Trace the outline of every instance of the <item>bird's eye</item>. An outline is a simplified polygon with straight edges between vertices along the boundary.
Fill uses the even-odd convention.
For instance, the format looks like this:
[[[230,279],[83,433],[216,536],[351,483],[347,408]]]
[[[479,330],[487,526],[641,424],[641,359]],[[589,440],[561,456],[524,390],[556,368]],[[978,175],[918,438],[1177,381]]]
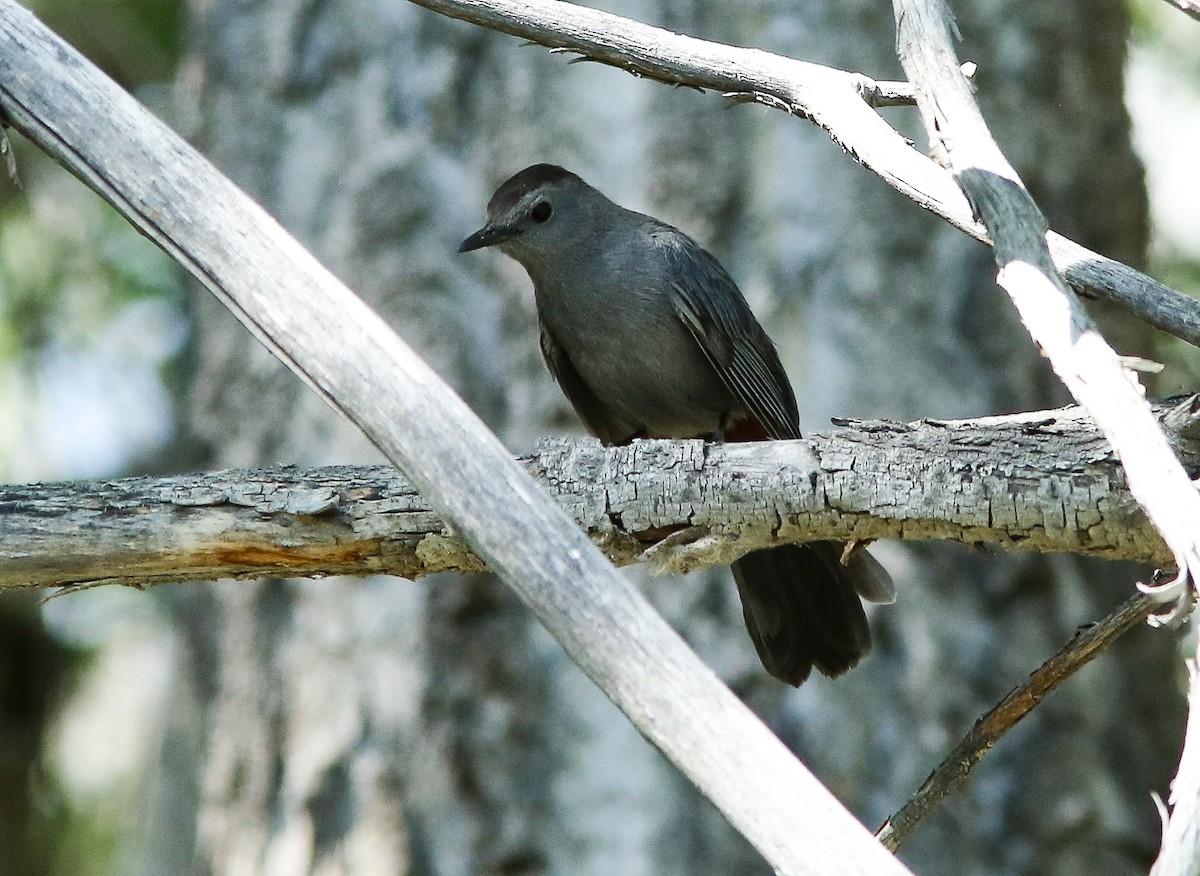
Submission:
[[[535,203],[530,212],[530,218],[536,223],[543,223],[550,219],[553,211],[552,205],[547,201],[542,201]]]

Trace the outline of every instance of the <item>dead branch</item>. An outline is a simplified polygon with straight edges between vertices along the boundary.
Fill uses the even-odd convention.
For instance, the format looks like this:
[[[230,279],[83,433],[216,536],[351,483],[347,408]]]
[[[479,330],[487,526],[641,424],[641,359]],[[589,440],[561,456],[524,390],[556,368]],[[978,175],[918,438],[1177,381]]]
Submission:
[[[898,850],[939,803],[964,784],[974,768],[1002,737],[1035,708],[1046,696],[1110,646],[1115,640],[1147,619],[1160,604],[1148,594],[1138,594],[1128,600],[1112,613],[1099,622],[1082,629],[1059,651],[1032,673],[1025,682],[1008,693],[998,704],[977,720],[974,726],[944,759],[900,810],[886,820],[875,834],[885,846],[893,851]]]
[[[1092,325],[1079,300],[1059,276],[1046,245],[1044,217],[993,140],[955,57],[951,36],[953,25],[941,0],[894,0],[900,60],[917,88],[918,106],[932,142],[993,237],[999,283],[1011,297],[1024,325],[1073,396],[1088,410],[1123,461],[1130,489],[1172,550],[1177,577],[1153,590],[1165,602],[1173,605],[1164,618],[1191,606],[1191,580],[1200,580],[1200,496],[1175,456],[1143,395],[1141,386]]]
[[[1163,564],[1171,555],[1124,486],[1123,471],[1105,441],[1079,408],[961,421],[840,421],[846,428],[802,441],[730,445],[656,441],[609,449],[590,439],[550,439],[521,463],[618,565],[647,560],[662,572],[724,565],[747,551],[784,541],[819,539],[943,539],[1022,550],[1056,551]],[[336,467],[223,472],[167,477],[0,487],[0,588],[115,583],[141,586],[171,581],[256,577],[391,574],[414,579],[438,571],[478,572],[487,566],[399,473],[388,467]],[[1190,465],[1200,467],[1200,445],[1190,437],[1198,419],[1190,398],[1179,405],[1158,407]]]
[[[1177,9],[1196,20],[1200,22],[1200,3],[1195,0],[1166,0],[1167,3]]]

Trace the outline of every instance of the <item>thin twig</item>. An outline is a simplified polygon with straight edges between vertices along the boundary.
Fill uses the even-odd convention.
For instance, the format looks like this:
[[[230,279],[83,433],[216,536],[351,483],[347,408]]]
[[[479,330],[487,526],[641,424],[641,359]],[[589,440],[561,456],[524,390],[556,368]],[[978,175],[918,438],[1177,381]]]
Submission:
[[[912,84],[906,81],[884,81],[876,80],[861,74],[855,73],[851,75],[860,96],[867,105],[874,108],[915,105],[916,101],[915,89]],[[967,62],[962,65],[963,74],[969,78],[973,78],[978,66],[973,62]],[[791,112],[791,108],[779,107]]]
[[[1082,629],[1061,649],[1030,675],[1026,682],[1008,693],[998,704],[976,721],[975,725],[932,773],[903,807],[883,823],[876,835],[887,848],[896,851],[941,801],[965,783],[973,768],[996,743],[1052,691],[1107,648],[1119,637],[1144,621],[1160,606],[1149,594],[1137,594],[1099,622]]]
[[[863,101],[869,106],[875,108],[880,108],[896,106],[911,106],[916,104],[915,91],[910,83],[876,80],[861,74],[853,74],[857,78],[856,87],[858,92]]]

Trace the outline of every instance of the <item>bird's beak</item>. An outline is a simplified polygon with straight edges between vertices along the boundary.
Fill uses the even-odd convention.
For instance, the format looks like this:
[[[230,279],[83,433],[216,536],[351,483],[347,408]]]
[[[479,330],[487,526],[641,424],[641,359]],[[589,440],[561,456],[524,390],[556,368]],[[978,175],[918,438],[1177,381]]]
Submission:
[[[518,229],[511,226],[488,224],[466,238],[458,248],[458,252],[463,253],[491,246],[502,243],[515,237],[520,233]]]

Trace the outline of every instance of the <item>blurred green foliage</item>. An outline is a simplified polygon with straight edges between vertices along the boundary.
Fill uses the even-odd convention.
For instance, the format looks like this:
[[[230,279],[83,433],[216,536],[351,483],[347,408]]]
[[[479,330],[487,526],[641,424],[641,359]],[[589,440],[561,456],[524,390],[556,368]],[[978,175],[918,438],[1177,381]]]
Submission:
[[[45,372],[63,359],[47,351],[69,351],[82,371],[103,357],[106,367],[126,354],[112,348],[113,326],[135,323],[133,333],[152,330],[129,316],[129,308],[150,299],[169,303],[182,323],[180,273],[172,262],[93,193],[17,135],[10,133],[22,186],[18,188],[0,170],[0,480],[15,474],[9,460],[45,455],[38,443],[49,420],[42,407],[58,406],[58,426],[76,430],[67,439],[85,446],[89,421],[77,422],[69,401],[44,389],[56,379]],[[0,873],[24,876],[116,873],[120,843],[132,816],[127,805],[80,800],[63,784],[46,748],[66,703],[91,666],[96,649],[69,644],[46,629],[36,595],[7,597],[0,611],[0,640],[14,647],[0,650],[0,831]],[[43,21],[132,92],[171,83],[182,51],[186,6],[183,0],[24,0]],[[18,657],[37,670],[19,669]]]
[[[131,302],[149,297],[172,303],[183,320],[179,301],[183,281],[175,264],[94,194],[16,134],[10,132],[21,188],[0,174],[0,414],[8,423],[0,426],[0,479],[72,475],[70,470],[56,471],[52,460],[42,468],[13,463],[14,453],[25,460],[40,442],[39,430],[62,415],[61,392],[57,415],[47,407],[48,383],[59,376],[46,374],[50,357],[40,357],[51,346],[87,359],[89,342],[99,339]],[[44,22],[132,92],[168,93],[182,50],[186,6],[183,0],[32,0],[28,5]]]
[[[52,29],[127,89],[135,90],[144,84],[167,81],[173,76],[182,48],[187,5],[181,0],[26,0],[26,5]]]
[[[30,184],[4,198],[4,220],[0,228],[0,337],[0,359],[43,348],[51,338],[68,343],[84,341],[94,328],[128,301],[149,297],[171,297],[179,291],[179,279],[172,261],[134,231],[119,214],[33,150],[20,149],[23,176]]]
[[[1131,36],[1134,42],[1153,47],[1154,52],[1176,67],[1180,76],[1189,78],[1194,82],[1200,82],[1200,24],[1162,0],[1127,0],[1131,23]]]
[[[1127,65],[1127,104],[1135,124],[1135,145],[1146,168],[1146,181],[1151,204],[1152,237],[1147,270],[1154,277],[1184,293],[1200,299],[1200,224],[1195,221],[1196,192],[1200,190],[1200,165],[1196,160],[1196,135],[1200,130],[1200,24],[1162,0],[1127,0],[1131,18],[1130,60]],[[1167,335],[1159,335],[1155,357],[1166,366],[1163,372],[1149,384],[1153,395],[1174,395],[1200,390],[1200,356],[1195,348]]]

